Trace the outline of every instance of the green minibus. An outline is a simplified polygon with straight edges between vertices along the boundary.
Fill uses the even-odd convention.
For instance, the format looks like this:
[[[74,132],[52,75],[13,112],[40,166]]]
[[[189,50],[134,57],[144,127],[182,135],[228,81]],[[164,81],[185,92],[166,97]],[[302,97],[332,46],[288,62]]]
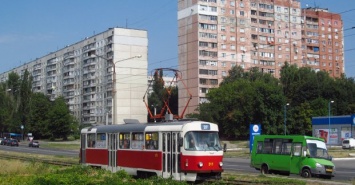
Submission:
[[[332,157],[328,155],[326,145],[323,139],[315,137],[297,135],[256,135],[253,142],[251,158],[251,167],[261,171],[262,174],[276,173],[289,175],[290,174],[298,174],[306,178],[314,176],[322,177],[330,179],[335,175],[335,166],[332,161]]]

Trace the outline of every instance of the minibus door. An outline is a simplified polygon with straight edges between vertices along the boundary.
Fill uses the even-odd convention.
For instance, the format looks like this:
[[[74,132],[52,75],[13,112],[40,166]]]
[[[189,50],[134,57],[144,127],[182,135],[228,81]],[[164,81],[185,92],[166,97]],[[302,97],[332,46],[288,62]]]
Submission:
[[[108,133],[108,157],[109,155],[108,162],[108,169],[114,172],[116,171],[117,163],[117,158],[116,160],[117,152],[117,133]]]
[[[302,143],[293,143],[292,147],[292,151],[290,163],[290,173],[295,174],[299,174],[300,172],[301,167],[303,158],[302,149]]]
[[[172,179],[176,180],[180,180],[180,148],[178,144],[178,139],[180,135],[178,132],[163,132],[162,135],[162,142],[163,148],[162,146],[163,154],[163,174],[162,174],[164,178],[168,178],[172,177]]]

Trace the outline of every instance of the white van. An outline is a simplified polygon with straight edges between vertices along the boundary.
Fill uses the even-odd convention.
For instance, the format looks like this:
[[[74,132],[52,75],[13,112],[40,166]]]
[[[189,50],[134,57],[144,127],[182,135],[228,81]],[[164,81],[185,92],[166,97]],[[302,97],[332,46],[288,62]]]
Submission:
[[[355,149],[355,139],[353,138],[346,138],[348,139],[344,139],[342,143],[342,148],[345,149]]]

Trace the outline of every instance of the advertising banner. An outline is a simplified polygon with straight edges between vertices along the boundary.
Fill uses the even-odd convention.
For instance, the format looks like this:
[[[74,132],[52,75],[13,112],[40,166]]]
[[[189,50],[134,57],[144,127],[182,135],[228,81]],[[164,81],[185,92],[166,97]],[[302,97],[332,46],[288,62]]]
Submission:
[[[326,144],[338,144],[338,134],[337,129],[334,129],[334,128],[329,131],[329,129],[316,129],[315,132],[315,137],[323,138]]]

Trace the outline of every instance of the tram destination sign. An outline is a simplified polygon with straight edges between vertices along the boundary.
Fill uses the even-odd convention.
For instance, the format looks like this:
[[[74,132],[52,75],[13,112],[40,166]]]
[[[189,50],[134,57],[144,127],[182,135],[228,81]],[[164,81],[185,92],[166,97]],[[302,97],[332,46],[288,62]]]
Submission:
[[[201,130],[210,130],[210,124],[206,124],[202,123],[201,126]]]

